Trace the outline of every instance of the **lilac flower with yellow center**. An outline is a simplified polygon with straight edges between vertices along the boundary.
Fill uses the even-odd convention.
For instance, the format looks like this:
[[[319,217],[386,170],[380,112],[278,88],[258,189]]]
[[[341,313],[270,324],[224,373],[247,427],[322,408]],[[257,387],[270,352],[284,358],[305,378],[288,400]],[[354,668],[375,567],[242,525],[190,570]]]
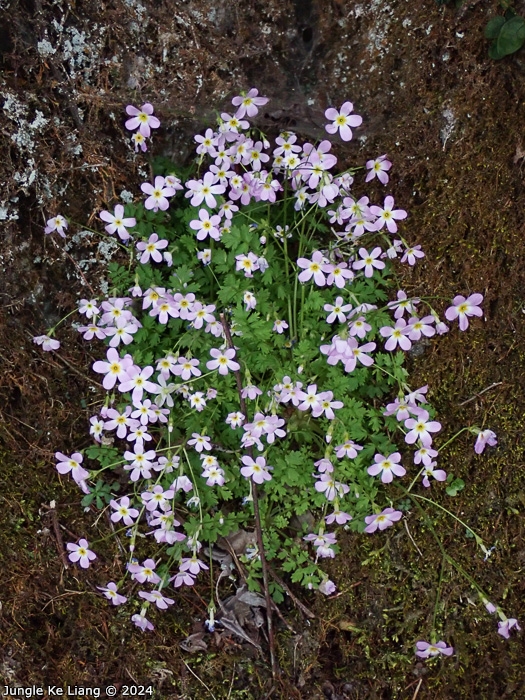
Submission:
[[[126,108],[126,112],[131,118],[125,122],[125,127],[130,131],[138,129],[140,134],[146,138],[150,137],[151,129],[159,128],[160,122],[158,118],[153,115],[154,109],[150,103],[144,103],[140,109],[129,104]]]
[[[304,270],[298,276],[299,281],[303,283],[310,280],[313,276],[315,284],[319,286],[324,286],[326,282],[325,272],[329,273],[331,269],[324,255],[319,251],[315,251],[312,256],[312,261],[305,258],[299,258],[297,261],[297,265]]]
[[[401,458],[400,453],[396,452],[386,457],[380,454],[376,454],[374,458],[375,463],[367,469],[368,474],[375,476],[381,474],[381,481],[384,483],[390,483],[393,479],[393,475],[398,476],[404,476],[406,471],[399,462]]]
[[[117,585],[113,582],[109,582],[106,587],[97,586],[98,590],[102,591],[106,598],[111,601],[114,606],[119,605],[124,603],[127,601],[127,597],[123,596],[118,593],[118,589]]]
[[[359,254],[362,259],[353,263],[353,269],[358,270],[364,268],[364,275],[368,278],[372,277],[374,273],[374,269],[380,270],[385,267],[385,263],[378,259],[382,253],[381,247],[377,246],[370,253],[364,248],[359,248]]]
[[[97,556],[94,552],[89,549],[89,542],[85,539],[80,539],[78,544],[70,543],[67,544],[67,550],[70,552],[68,556],[71,562],[78,563],[83,568],[88,568],[90,564]]]
[[[373,533],[378,529],[383,530],[391,526],[402,517],[402,512],[394,510],[393,508],[386,508],[381,513],[364,517],[367,525],[364,530],[366,533]]]
[[[333,108],[328,108],[325,112],[325,117],[333,122],[325,126],[326,131],[330,134],[335,134],[339,131],[340,136],[343,141],[348,141],[352,139],[352,132],[351,127],[355,128],[362,124],[362,117],[356,114],[351,114],[353,110],[353,104],[350,102],[345,102],[342,106],[340,110]]]
[[[454,296],[453,305],[448,308],[445,313],[447,320],[452,321],[459,317],[459,326],[462,331],[466,330],[469,324],[468,317],[475,316],[482,317],[483,313],[480,306],[483,300],[483,295],[476,293],[466,298],[461,295]]]
[[[451,656],[454,652],[453,647],[447,646],[444,641],[440,641],[434,644],[432,644],[426,641],[417,641],[416,646],[417,650],[416,655],[421,658],[435,657],[440,655]]]
[[[491,430],[487,429],[478,433],[474,449],[477,454],[481,454],[484,450],[487,445],[491,446],[495,446],[497,443],[497,438],[495,433]]]
[[[429,421],[429,414],[426,410],[421,410],[416,420],[412,418],[405,420],[405,426],[410,430],[405,437],[405,441],[409,444],[413,444],[419,439],[424,447],[429,447],[432,443],[432,437],[430,433],[441,431],[441,424],[436,421]]]
[[[121,240],[126,241],[131,237],[126,228],[134,227],[136,224],[136,219],[132,217],[124,217],[124,207],[120,204],[115,205],[114,214],[112,214],[105,210],[100,212],[99,217],[108,224],[104,229],[110,234],[117,233]]]

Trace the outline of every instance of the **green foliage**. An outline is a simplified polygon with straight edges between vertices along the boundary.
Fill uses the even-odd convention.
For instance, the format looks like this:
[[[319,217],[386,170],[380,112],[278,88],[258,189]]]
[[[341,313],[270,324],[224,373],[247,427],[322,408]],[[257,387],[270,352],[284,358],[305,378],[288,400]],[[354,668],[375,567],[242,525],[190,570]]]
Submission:
[[[525,19],[508,10],[505,16],[498,16],[493,18],[489,21],[485,30],[485,37],[491,40],[492,42],[489,48],[489,56],[493,59],[498,60],[504,57],[520,50],[525,42]]]
[[[455,478],[453,474],[449,473],[446,481],[447,485],[446,488],[446,492],[449,496],[454,497],[461,491],[465,488],[465,482],[459,478]]]
[[[87,507],[94,503],[99,510],[109,505],[110,501],[115,498],[115,493],[119,491],[120,485],[118,482],[108,483],[102,479],[98,479],[91,491],[82,498],[81,503],[82,506]]]
[[[165,393],[150,397],[169,416],[147,427],[154,441],[145,444],[171,467],[133,476],[126,489],[135,506],[144,507],[143,494],[160,486],[163,492],[173,488],[177,476],[191,480],[191,494],[175,488],[165,526],[192,539],[168,542],[162,576],[166,578],[170,563],[197,551],[197,541],[212,545],[240,529],[254,528],[253,482],[241,474],[242,458],[262,456],[272,477],[257,486],[266,557],[294,582],[315,589],[326,579],[305,536],[323,538],[328,514],[349,513],[348,529],[362,533],[365,517],[393,503],[383,496],[380,479],[371,477],[367,471],[377,453],[386,456],[397,451],[395,435],[400,422],[384,415],[384,403],[407,392],[404,352],[384,352],[380,328],[393,324],[387,304],[393,262],[385,256],[385,268],[366,278],[361,271],[343,287],[298,280],[301,258],[309,260],[321,251],[326,261],[349,267],[367,238],[333,238],[325,209],[308,202],[297,211],[293,192],[284,187],[285,194],[273,204],[254,201],[238,210],[217,239],[197,240],[190,225],[207,206],[195,207],[179,192],[166,212],[148,210],[140,203],[128,209],[138,222],[131,234],[145,241],[154,232],[167,241],[172,264],[140,262],[132,244],[129,265],[111,264],[111,297],[127,297],[132,286],[143,291],[130,307],[141,327],[120,355],[130,354],[138,367],[157,367],[159,362],[198,360],[201,374],[181,378],[171,368],[164,377]],[[119,484],[103,481],[115,473],[122,479],[131,472],[129,449],[116,440],[118,446],[99,443],[88,448],[85,455],[99,463],[102,475],[82,503],[105,508]],[[372,327],[364,339],[350,338],[346,351],[372,341],[376,346],[364,360],[328,362],[331,343],[349,339],[349,322],[328,322],[326,309],[338,296]],[[240,369],[222,374],[205,368],[213,352],[232,346]],[[258,590],[262,567],[253,546],[238,555],[246,568],[250,589]],[[157,308],[168,299],[177,304],[201,304],[206,321],[181,312],[161,319]],[[325,396],[322,412],[315,414],[287,391],[308,392]],[[227,425],[226,417],[242,410],[255,435],[251,443],[243,444],[244,428]],[[255,432],[261,416],[279,420],[281,433]],[[113,406],[117,394],[120,412],[133,403],[131,395],[119,392],[117,386],[107,401]],[[212,446],[199,453],[189,442],[195,434],[208,437]],[[239,387],[257,386],[261,392],[252,399],[240,400]],[[145,534],[140,516],[131,528],[131,541]],[[380,232],[367,233],[374,246],[391,242]],[[354,455],[336,454],[348,440],[356,443]],[[158,174],[175,173],[175,168],[165,160],[158,162]],[[272,583],[271,592],[277,602],[283,601],[282,587]],[[258,261],[253,271],[242,268],[242,256]],[[323,554],[330,557],[339,550],[334,538]],[[286,332],[277,332],[275,322],[286,322]],[[204,250],[210,251],[207,261],[196,258]],[[339,528],[337,521],[330,528],[330,537]],[[200,176],[186,171],[184,179]],[[255,296],[255,308],[246,301]]]

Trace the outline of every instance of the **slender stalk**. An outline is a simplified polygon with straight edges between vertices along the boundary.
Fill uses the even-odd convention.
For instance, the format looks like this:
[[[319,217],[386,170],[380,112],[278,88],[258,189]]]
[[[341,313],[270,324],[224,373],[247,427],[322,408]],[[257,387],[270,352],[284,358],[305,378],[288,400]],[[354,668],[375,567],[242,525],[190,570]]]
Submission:
[[[272,618],[272,600],[269,591],[269,586],[268,567],[265,555],[258,499],[258,493],[257,484],[252,480],[251,484],[252,488],[254,514],[257,543],[261,562],[263,581],[263,586],[266,605],[268,637],[273,681],[277,680],[279,676],[279,669],[275,652],[275,643]],[[247,412],[245,400],[242,396],[242,382],[240,370],[236,370],[234,373],[236,380],[240,403],[241,411],[247,417]],[[221,321],[229,348],[234,348],[230,330],[225,314],[221,312],[220,317]],[[252,446],[246,448],[249,456],[252,457]]]
[[[434,608],[432,626],[432,635],[436,634],[435,633],[436,621],[439,601],[440,597],[443,580],[444,570],[446,561],[446,557],[443,557],[440,572],[436,594],[436,598]],[[436,639],[431,639],[432,643],[435,643]]]
[[[454,519],[464,527],[472,536],[485,554],[487,554],[487,550],[485,546],[481,537],[457,516],[447,509],[431,499],[425,497],[418,494],[411,494],[413,498],[419,499],[427,502],[438,508],[446,513]],[[409,494],[403,489],[407,495]]]

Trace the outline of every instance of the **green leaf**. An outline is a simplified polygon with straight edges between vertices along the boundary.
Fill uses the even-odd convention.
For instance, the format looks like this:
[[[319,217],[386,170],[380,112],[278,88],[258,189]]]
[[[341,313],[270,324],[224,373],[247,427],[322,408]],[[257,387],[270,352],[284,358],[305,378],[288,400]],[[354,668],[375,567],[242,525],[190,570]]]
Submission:
[[[502,16],[497,16],[489,20],[485,29],[485,37],[492,40],[497,39],[501,29],[505,23],[506,19]]]
[[[497,51],[502,56],[508,55],[517,51],[520,49],[525,41],[525,21],[522,17],[516,16],[507,21],[502,27],[497,38]]]
[[[459,478],[454,479],[452,474],[446,479],[449,484],[446,488],[447,494],[452,497],[456,496],[465,486],[465,482]]]

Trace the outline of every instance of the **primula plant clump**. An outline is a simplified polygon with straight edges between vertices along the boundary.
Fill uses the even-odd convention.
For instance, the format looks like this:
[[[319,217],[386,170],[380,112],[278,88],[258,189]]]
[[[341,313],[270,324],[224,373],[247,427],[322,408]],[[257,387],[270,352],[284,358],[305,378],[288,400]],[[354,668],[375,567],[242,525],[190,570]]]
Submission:
[[[440,425],[427,398],[427,386],[414,390],[408,386],[403,354],[421,340],[449,331],[432,299],[411,298],[393,286],[393,274],[402,262],[413,266],[425,253],[407,242],[398,229],[407,214],[387,191],[381,203],[373,204],[363,190],[374,177],[387,188],[392,164],[385,154],[338,174],[332,141],[301,142],[296,134],[285,131],[271,143],[249,121],[268,100],[254,89],[231,100],[236,112],[221,114],[217,127],[195,137],[197,156],[191,175],[184,177],[169,162],[156,163],[153,182],[141,185],[145,200],[99,213],[108,234],[118,237],[129,258],[128,264],[112,263],[110,297],[80,301],[79,310],[86,321],[77,328],[98,356],[91,369],[107,391],[89,425],[93,443],[70,456],[57,452],[59,474],[70,474],[85,494],[82,504],[108,509],[117,536],[126,547],[128,560],[121,581],[98,587],[113,605],[128,604],[132,621],[143,630],[151,630],[153,609],[165,610],[176,601],[176,590],[210,574],[215,542],[240,530],[254,534],[239,558],[248,587],[280,604],[292,583],[330,595],[337,587],[323,571],[323,560],[336,557],[344,530],[380,538],[385,529],[398,526],[410,502],[424,522],[428,508],[448,510],[427,496],[432,491],[442,500],[447,473],[437,466]],[[362,121],[347,101],[340,109],[328,108],[326,132],[349,142]],[[149,103],[140,108],[128,107],[127,129],[136,130],[135,147],[145,151],[144,141],[160,124]],[[482,295],[456,296],[444,315],[465,331],[472,316],[481,316]],[[69,558],[85,568],[94,565],[96,543],[68,543]],[[417,655],[424,658],[454,653],[431,629],[432,642],[418,641]],[[464,427],[477,435],[476,453],[497,442],[493,431]],[[46,228],[65,236],[66,220],[56,215]],[[51,331],[35,340],[46,350],[58,350]],[[213,629],[217,604],[212,583],[208,628]],[[517,624],[500,613],[502,636]],[[130,580],[139,584],[136,597],[126,599]],[[486,554],[482,540],[464,525]]]

